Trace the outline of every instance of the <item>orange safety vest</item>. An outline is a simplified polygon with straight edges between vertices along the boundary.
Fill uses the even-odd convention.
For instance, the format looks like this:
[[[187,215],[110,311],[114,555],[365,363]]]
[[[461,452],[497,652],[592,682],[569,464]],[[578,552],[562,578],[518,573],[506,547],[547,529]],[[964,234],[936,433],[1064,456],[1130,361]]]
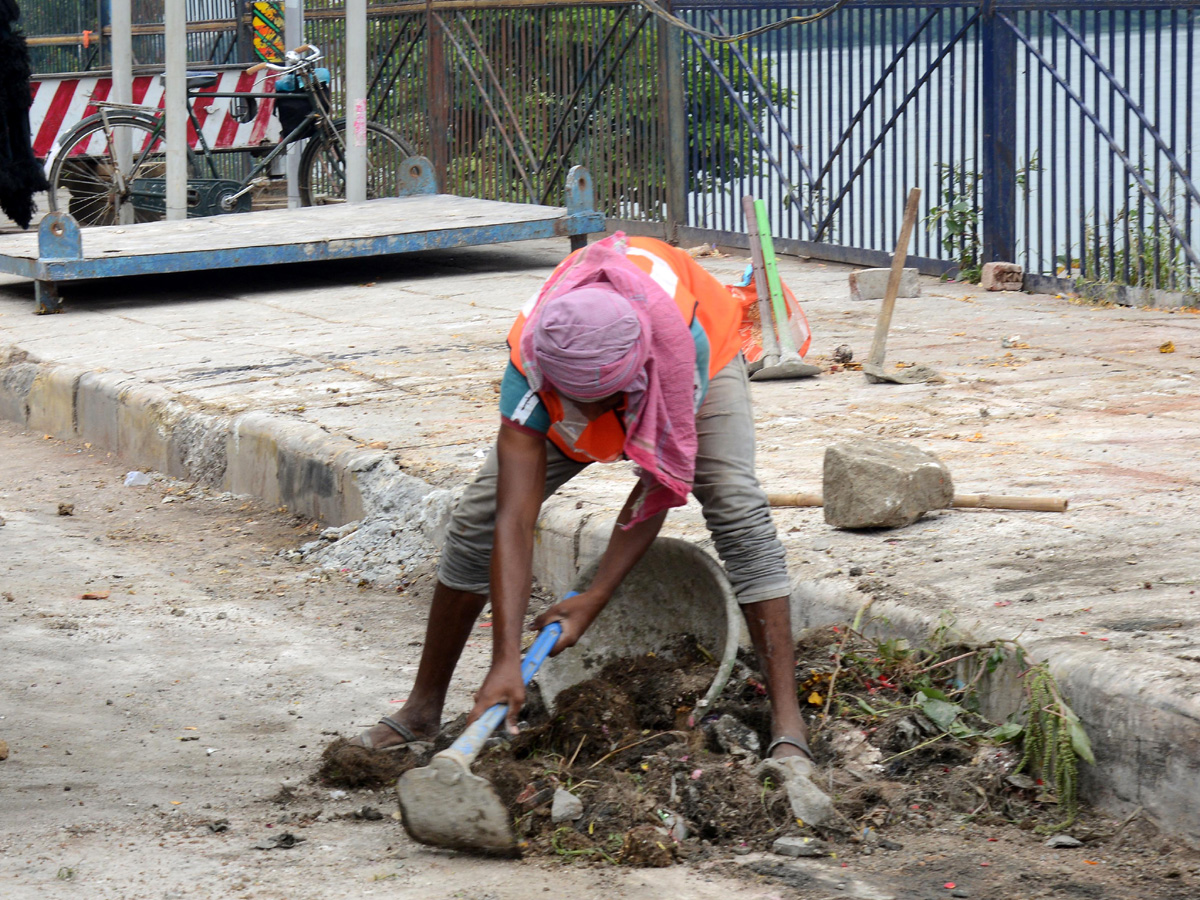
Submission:
[[[741,351],[740,325],[742,316],[741,304],[715,278],[695,262],[687,253],[658,240],[644,237],[628,238],[627,258],[648,275],[674,300],[688,327],[698,318],[710,345],[709,378],[713,377]],[[543,389],[537,393],[550,416],[551,426],[548,436],[565,455],[578,462],[612,462],[623,458],[625,430],[618,411],[611,411],[591,422],[572,445],[554,426],[565,418],[562,400],[552,389]],[[524,375],[524,369],[520,354],[520,340],[533,300],[519,314],[510,331],[508,341],[512,364]],[[551,279],[567,264],[568,257],[555,271]]]

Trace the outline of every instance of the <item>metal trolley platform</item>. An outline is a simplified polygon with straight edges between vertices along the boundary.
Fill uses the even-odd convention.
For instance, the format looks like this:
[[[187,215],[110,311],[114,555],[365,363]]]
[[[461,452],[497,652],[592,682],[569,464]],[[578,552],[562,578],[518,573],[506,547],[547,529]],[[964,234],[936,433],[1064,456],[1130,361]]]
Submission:
[[[81,229],[69,214],[56,212],[46,215],[35,234],[0,235],[0,272],[33,279],[37,313],[60,312],[59,286],[65,282],[138,275],[352,258],[568,236],[573,250],[584,245],[588,233],[604,231],[604,216],[595,210],[592,178],[582,166],[573,167],[566,178],[566,208],[475,199],[437,193],[432,164],[423,157],[412,157],[403,162],[399,197],[343,204]]]

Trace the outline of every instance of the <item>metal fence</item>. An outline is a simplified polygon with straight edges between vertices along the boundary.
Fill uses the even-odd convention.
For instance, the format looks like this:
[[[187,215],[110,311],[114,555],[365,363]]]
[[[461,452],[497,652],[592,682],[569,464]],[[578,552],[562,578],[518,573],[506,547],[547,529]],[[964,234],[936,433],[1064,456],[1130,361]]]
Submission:
[[[745,228],[740,197],[748,193],[767,199],[778,244],[786,250],[859,263],[881,263],[894,244],[907,190],[923,188],[923,211],[912,254],[927,271],[974,270],[988,259],[1016,259],[1030,272],[1183,291],[1200,290],[1200,199],[1193,176],[1193,149],[1200,141],[1196,0],[945,0],[939,3],[856,0],[816,24],[783,28],[738,43],[720,43],[670,24],[640,2],[437,1],[371,4],[369,35],[370,110],[433,158],[446,190],[487,198],[557,203],[570,164],[590,167],[604,213],[630,227],[685,239],[738,241]],[[713,34],[733,34],[820,9],[823,4],[710,0],[660,0],[688,25]],[[340,99],[344,9],[341,0],[306,0],[306,38],[326,49]],[[242,3],[231,0],[227,35],[207,35],[213,53],[235,44]]]

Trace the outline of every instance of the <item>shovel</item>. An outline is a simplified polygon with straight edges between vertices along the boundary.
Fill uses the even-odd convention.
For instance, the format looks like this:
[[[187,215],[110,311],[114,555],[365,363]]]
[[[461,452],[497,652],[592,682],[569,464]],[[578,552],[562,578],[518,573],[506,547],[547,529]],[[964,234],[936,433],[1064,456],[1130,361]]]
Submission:
[[[907,250],[917,215],[921,190],[913,187],[909,193],[901,229],[875,331],[869,359],[861,368],[868,383],[888,383],[911,384],[943,381],[937,372],[925,365],[889,371],[884,369],[887,337],[907,256]]]
[[[402,775],[397,787],[403,823],[410,836],[419,842],[445,848],[508,856],[518,855],[509,813],[487,780],[471,773],[470,766],[490,735],[505,718],[508,706],[498,703],[473,722],[449,748],[435,755],[428,766],[410,770]],[[523,683],[528,684],[556,643],[562,631],[561,625],[555,621],[542,629],[523,659],[521,669]]]
[[[787,309],[776,261],[765,202],[748,196],[743,198],[759,305],[763,350],[762,364],[750,376],[751,381],[780,380],[820,375],[820,368],[803,362],[794,343],[788,323]]]

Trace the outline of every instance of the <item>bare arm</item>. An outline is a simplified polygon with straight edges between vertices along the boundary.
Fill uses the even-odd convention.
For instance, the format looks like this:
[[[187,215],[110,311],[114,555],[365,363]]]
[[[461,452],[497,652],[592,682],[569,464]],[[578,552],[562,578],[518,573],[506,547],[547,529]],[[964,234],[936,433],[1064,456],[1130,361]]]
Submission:
[[[508,728],[514,733],[525,693],[520,674],[520,640],[532,584],[532,556],[535,527],[545,489],[546,449],[545,438],[502,426],[497,439],[498,471],[495,536],[491,567],[491,598],[493,617],[493,655],[491,668],[479,692],[470,717],[472,721],[496,703],[508,703]]]

